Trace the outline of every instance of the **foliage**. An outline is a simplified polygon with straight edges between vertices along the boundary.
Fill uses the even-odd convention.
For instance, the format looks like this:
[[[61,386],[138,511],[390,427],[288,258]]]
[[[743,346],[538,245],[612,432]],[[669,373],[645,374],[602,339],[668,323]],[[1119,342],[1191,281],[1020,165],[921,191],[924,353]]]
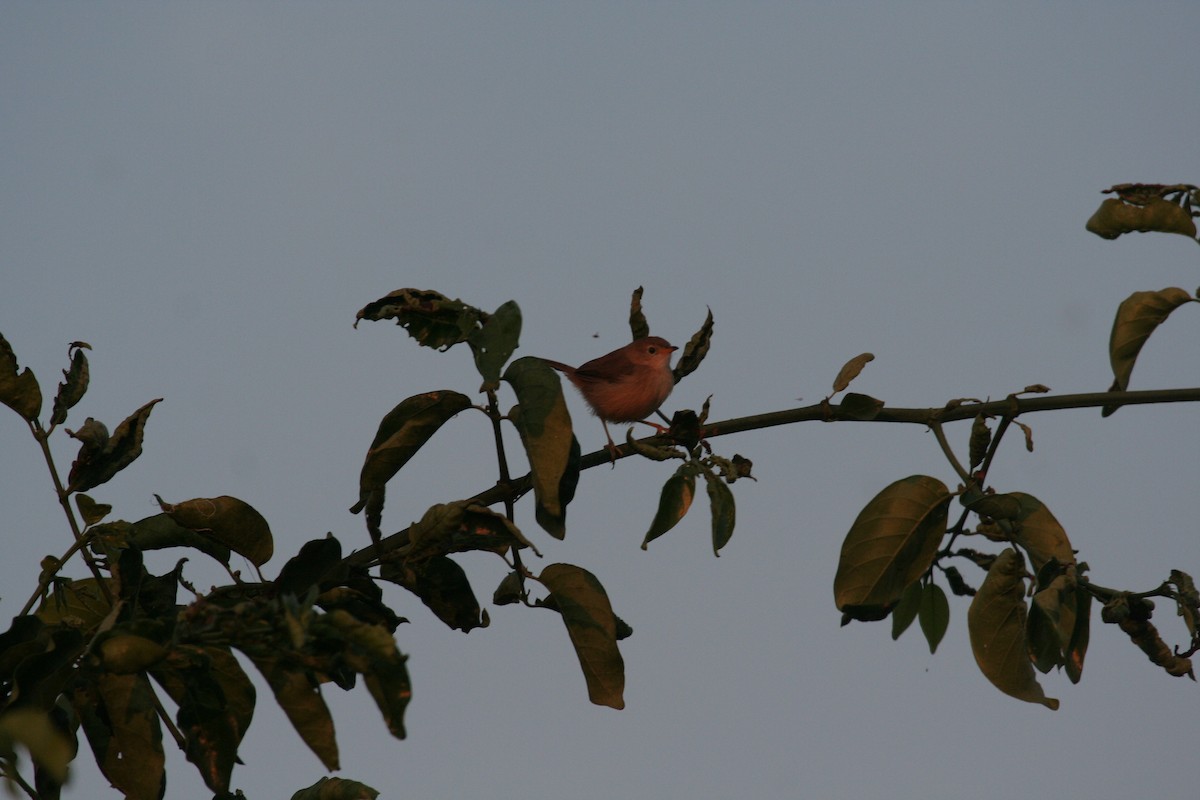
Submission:
[[[218,798],[232,797],[232,772],[258,697],[246,667],[257,670],[299,736],[328,770],[338,769],[339,752],[323,688],[353,689],[361,678],[392,735],[403,739],[411,685],[394,633],[405,620],[383,601],[381,582],[402,586],[450,628],[465,632],[491,624],[455,554],[490,552],[508,566],[491,602],[556,611],[576,652],[591,703],[623,708],[625,669],[618,643],[633,631],[616,613],[599,577],[580,566],[555,562],[533,573],[521,554],[542,554],[516,523],[516,501],[532,491],[535,522],[553,539],[562,539],[581,470],[633,456],[679,463],[665,478],[642,548],[669,532],[693,508],[699,477],[704,480],[715,556],[731,541],[737,515],[731,484],[752,474],[750,459],[714,453],[710,440],[741,431],[808,420],[901,422],[931,427],[958,482],[953,489],[936,476],[912,475],[890,483],[865,505],[845,537],[834,581],[834,598],[844,622],[890,619],[893,639],[917,622],[934,652],[952,620],[949,595],[971,598],[966,623],[979,669],[999,690],[1056,709],[1059,701],[1045,696],[1035,674],[1059,668],[1078,683],[1089,643],[1092,600],[1102,601],[1101,621],[1115,625],[1169,675],[1192,675],[1191,655],[1200,647],[1200,597],[1189,574],[1174,569],[1160,586],[1135,593],[1094,585],[1062,526],[1041,500],[1021,491],[999,491],[989,473],[1004,436],[1015,424],[1032,450],[1032,432],[1017,416],[1057,408],[1100,407],[1106,416],[1125,404],[1200,400],[1200,390],[1129,391],[1133,365],[1149,338],[1174,310],[1195,301],[1189,293],[1175,288],[1133,294],[1118,307],[1109,347],[1115,383],[1107,393],[1052,397],[1035,385],[993,404],[959,399],[934,409],[894,409],[869,396],[844,392],[874,356],[866,352],[849,360],[833,381],[833,395],[810,407],[710,423],[708,406],[675,412],[669,427],[646,439],[628,438],[615,452],[580,453],[558,374],[537,358],[517,358],[522,313],[512,300],[490,313],[430,290],[400,289],[362,307],[357,320],[394,320],[420,345],[444,352],[466,343],[481,378],[481,403],[448,388],[408,397],[386,414],[366,452],[354,512],[363,514],[371,545],[347,555],[333,534],[307,542],[269,578],[262,573],[275,555],[268,521],[245,501],[227,496],[158,503],[162,512],[137,521],[109,520],[112,508],[85,494],[111,480],[139,457],[156,399],[134,411],[112,431],[92,417],[65,433],[80,445],[64,481],[47,445],[91,385],[86,342],[74,342],[46,423],[41,385],[0,335],[0,400],[23,419],[42,451],[74,540],[59,557],[46,557],[30,599],[0,638],[0,765],[9,783],[34,798],[58,798],[82,733],[107,780],[128,798],[159,798],[166,792],[164,729]],[[381,528],[388,482],[446,425],[468,409],[487,415],[493,429],[499,481],[473,498],[433,504],[418,522],[386,537]],[[1193,236],[1197,187],[1122,185],[1087,224],[1101,237],[1154,229]],[[145,568],[144,553],[169,547],[194,551],[225,567],[231,582],[199,593],[184,576],[184,558],[162,575]],[[1153,596],[1171,600],[1193,638],[1185,651],[1168,648],[1153,625]],[[714,326],[711,310],[675,364],[676,382],[695,372],[708,353]],[[293,797],[374,798],[378,792],[352,780],[324,778]],[[502,429],[515,429],[531,472],[511,476]],[[966,468],[948,442],[945,425],[970,420]],[[639,287],[632,297],[629,321],[633,339],[650,334]],[[249,581],[229,565],[236,553],[258,573]],[[959,564],[984,571],[977,589],[963,577]],[[32,780],[22,773],[18,745],[31,757]],[[509,390],[516,403],[502,413],[500,396]]]

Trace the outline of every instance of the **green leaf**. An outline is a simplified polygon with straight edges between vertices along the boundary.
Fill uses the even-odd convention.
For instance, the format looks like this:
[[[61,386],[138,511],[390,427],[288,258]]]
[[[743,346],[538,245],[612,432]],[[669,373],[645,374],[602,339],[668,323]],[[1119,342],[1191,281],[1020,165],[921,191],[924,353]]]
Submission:
[[[986,678],[1002,692],[1023,701],[1042,704],[1052,709],[1058,709],[1058,700],[1046,697],[1036,678],[1026,638],[1025,571],[1024,560],[1017,551],[1007,548],[997,556],[971,604],[968,614],[968,626],[972,649],[979,668]]]
[[[133,546],[143,551],[162,549],[170,547],[187,547],[203,552],[223,564],[229,564],[230,549],[205,535],[181,526],[166,514],[160,513],[133,523],[118,521],[98,525],[93,533],[116,546]]]
[[[435,291],[407,288],[394,291],[357,311],[355,326],[363,319],[375,321],[392,318],[410,334],[420,345],[444,351],[456,344],[467,340],[471,333],[479,327],[486,316],[484,312],[457,299],[452,300]]]
[[[549,602],[560,612],[577,655],[588,687],[589,699],[595,704],[620,709],[624,707],[623,693],[625,680],[623,660],[617,646],[617,621],[606,593],[597,578],[586,570],[570,564],[551,564],[544,568],[538,579],[550,592]]]
[[[1114,376],[1113,391],[1125,391],[1128,387],[1131,374],[1140,351],[1150,336],[1167,318],[1178,307],[1193,300],[1189,293],[1179,288],[1167,288],[1160,291],[1147,291],[1135,292],[1121,303],[1116,314],[1110,336],[1109,351],[1111,365]]]
[[[328,577],[344,578],[348,572],[341,562],[342,556],[342,545],[330,532],[326,537],[306,542],[297,554],[285,563],[275,581],[276,592],[280,595],[288,594],[298,597],[303,597],[311,587],[319,587]]]
[[[1056,577],[1043,589],[1034,595],[1027,626],[1031,658],[1038,669],[1046,673],[1050,667],[1064,667],[1069,679],[1074,683],[1079,683],[1089,638],[1091,594],[1077,584],[1074,566]]]
[[[513,547],[530,547],[536,551],[514,524],[504,516],[482,506],[463,501],[453,503],[436,504],[428,509],[421,520],[411,525],[408,531],[409,543],[397,552],[409,561],[457,552],[480,550],[497,553],[502,553]]]
[[[322,777],[316,783],[293,794],[290,800],[374,800],[380,795],[378,791],[360,782],[339,778]]]
[[[41,411],[42,399],[40,387],[33,372],[28,368],[18,373],[18,362],[12,347],[2,334],[0,334],[0,401],[12,409],[29,422],[36,420]]]
[[[92,498],[85,494],[80,493],[75,496],[75,500],[78,511],[86,526],[94,525],[100,522],[107,514],[111,512],[112,506],[108,504],[102,504],[95,502]]]
[[[1123,234],[1133,232],[1159,232],[1176,233],[1195,238],[1197,234],[1196,226],[1187,210],[1177,204],[1156,196],[1143,204],[1128,204],[1117,198],[1106,199],[1085,225],[1087,230],[1105,239],[1115,239]]]
[[[62,625],[81,630],[91,630],[101,622],[112,610],[95,578],[61,582],[54,590],[40,605],[35,613],[46,625]]]
[[[340,609],[326,615],[328,622],[338,630],[341,637],[348,645],[344,657],[348,665],[364,676],[365,683],[391,734],[398,739],[404,739],[406,735],[403,718],[407,706],[411,699],[411,684],[406,667],[406,657],[397,650],[391,632],[381,625],[366,623]]]
[[[858,393],[846,393],[838,407],[838,418],[847,420],[868,421],[876,418],[884,406],[885,402],[870,396]]]
[[[1044,504],[1033,496],[1020,492],[1012,492],[1007,497],[1017,500],[1020,510],[1014,518],[1012,541],[1026,551],[1036,572],[1040,572],[1044,565],[1053,558],[1065,566],[1075,563],[1075,555],[1063,527]]]
[[[943,483],[932,477],[914,475],[891,484],[874,497],[859,514],[843,542],[834,584],[835,604],[849,619],[874,620],[884,618],[899,600],[906,588],[920,577],[929,568],[946,528],[951,495]]]
[[[59,384],[50,422],[54,426],[66,421],[68,410],[76,405],[86,392],[89,382],[89,368],[84,349],[92,349],[86,342],[73,342],[69,348],[71,363],[69,370],[63,370],[64,383]]]
[[[928,642],[931,654],[935,652],[939,643],[945,635],[949,622],[950,610],[947,598],[940,586],[931,582],[925,585],[921,595],[919,613],[920,626]]]
[[[677,383],[700,366],[710,347],[714,324],[713,316],[710,308],[701,327],[691,338],[685,347],[672,372]]]
[[[105,673],[95,676],[93,680],[77,684],[71,696],[71,701],[93,751],[98,766],[112,785],[124,794],[126,800],[158,800],[162,797],[165,783],[165,759],[162,747],[161,730],[155,709],[153,691],[144,675],[114,675]]]
[[[504,380],[512,385],[519,404],[510,412],[509,417],[517,428],[530,465],[537,509],[536,516],[538,523],[555,538],[564,539],[567,497],[561,492],[564,485],[575,485],[569,478],[572,469],[571,454],[579,446],[574,440],[571,422],[558,376],[545,362],[538,358],[524,357],[512,362],[504,374]],[[576,459],[574,470],[579,469]]]
[[[26,748],[35,764],[46,771],[53,780],[60,785],[65,782],[68,765],[75,755],[73,743],[53,722],[47,713],[37,709],[25,707],[6,711],[0,717],[0,751],[11,752],[16,744]]]
[[[14,698],[8,707],[31,707],[52,713],[60,696],[78,678],[78,666],[76,662],[83,652],[86,644],[92,637],[90,630],[86,641],[83,632],[72,627],[51,628],[47,633],[38,633],[35,640],[20,644],[14,653],[4,653],[4,659],[11,665],[16,664],[9,674],[9,697]]]
[[[319,688],[304,665],[286,660],[282,653],[270,651],[259,647],[238,645],[255,665],[266,680],[280,706],[303,741],[318,757],[327,770],[339,770],[339,759],[333,721]]]
[[[203,534],[251,561],[254,565],[261,567],[273,556],[273,538],[267,522],[258,511],[245,502],[231,496],[220,496],[213,498],[197,498],[177,504],[167,503],[156,496],[161,508],[174,522],[187,529]]]
[[[924,593],[922,583],[918,580],[910,584],[904,591],[898,603],[891,612],[892,620],[892,640],[897,640],[916,618],[921,607]]]
[[[732,536],[735,524],[736,506],[732,492],[724,480],[706,469],[704,473],[712,518],[712,540],[714,555],[719,557],[719,552],[728,542]]]
[[[252,718],[255,700],[254,687],[231,652],[223,648],[176,645],[167,660],[152,672],[152,676],[164,689],[178,707],[177,724],[186,741],[185,750],[188,760],[195,764],[208,787],[218,794],[227,792],[239,745]]]
[[[463,394],[449,390],[440,390],[413,396],[402,401],[383,418],[366,456],[360,475],[360,500],[350,509],[353,514],[366,510],[366,523],[373,542],[378,542],[381,537],[380,524],[384,505],[386,484],[448,420],[472,405],[471,401]]]
[[[140,635],[115,630],[108,634],[98,638],[93,646],[106,670],[115,674],[133,674],[144,671],[162,660],[167,654],[167,649],[157,642]]]
[[[439,555],[409,563],[403,559],[385,561],[381,567],[381,578],[396,582],[414,594],[444,623],[451,628],[467,633],[475,628],[488,626],[487,615],[482,612],[465,572],[459,564],[448,557]]]
[[[641,546],[643,550],[647,549],[649,543],[674,527],[686,514],[692,503],[695,492],[695,469],[691,466],[685,463],[666,481],[661,490],[658,508]]]
[[[518,346],[522,323],[521,312],[515,301],[508,301],[500,306],[487,320],[482,327],[472,331],[468,337],[468,342],[472,350],[477,368],[484,380],[482,390],[494,389],[498,387],[501,369]]]
[[[78,432],[66,431],[69,435],[81,441],[81,448],[70,470],[68,492],[87,491],[108,481],[141,455],[145,424],[154,406],[161,401],[160,397],[144,405],[124,420],[110,438],[102,425],[89,418]]]

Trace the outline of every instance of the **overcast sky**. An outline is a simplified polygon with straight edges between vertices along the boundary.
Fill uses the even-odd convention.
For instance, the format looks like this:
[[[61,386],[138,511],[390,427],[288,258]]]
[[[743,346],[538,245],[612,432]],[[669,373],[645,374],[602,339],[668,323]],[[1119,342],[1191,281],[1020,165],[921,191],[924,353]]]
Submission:
[[[91,343],[92,389],[67,426],[93,415],[111,426],[157,396],[141,460],[91,495],[131,521],[157,512],[153,501],[235,494],[265,514],[277,540],[269,576],[304,542],[332,530],[348,548],[368,543],[361,519],[349,514],[363,457],[381,416],[406,396],[441,387],[473,393],[480,382],[466,350],[425,351],[389,322],[350,326],[359,307],[399,287],[434,289],[489,310],[515,299],[525,316],[519,353],[579,363],[626,342],[629,294],[640,284],[652,331],[682,345],[712,309],[717,324],[710,356],[672,395],[665,409],[696,408],[711,394],[714,420],[820,401],[844,360],[866,350],[877,356],[853,387],[897,406],[938,406],[955,397],[997,398],[1036,382],[1062,393],[1102,390],[1111,382],[1106,349],[1114,309],[1131,291],[1197,285],[1197,245],[1180,236],[1134,236],[1107,243],[1083,230],[1105,187],[1122,182],[1200,182],[1197,3],[690,3],[6,3],[0,14],[0,329],[51,395],[72,340]],[[547,557],[590,568],[636,633],[624,643],[627,709],[592,707],[561,622],[542,611],[491,607],[492,626],[466,635],[447,629],[404,593],[388,595],[410,623],[396,631],[415,683],[405,742],[390,739],[365,690],[326,692],[338,725],[343,772],[393,798],[824,798],[1186,795],[1195,785],[1197,686],[1165,675],[1097,615],[1081,685],[1055,673],[1041,679],[1058,712],[1004,697],[976,669],[966,636],[966,602],[953,598],[950,632],[935,656],[915,629],[893,644],[889,624],[840,626],[831,591],[840,543],[861,506],[890,481],[918,472],[956,483],[930,434],[916,427],[809,423],[712,441],[718,453],[752,458],[758,482],[737,483],[738,528],[719,560],[712,557],[704,505],[645,552],[638,549],[672,465],[630,461],[584,474],[562,544],[541,533],[525,500],[516,520]],[[1173,567],[1200,574],[1195,505],[1196,408],[1166,407],[1031,415],[1036,452],[1010,440],[989,477],[998,490],[1034,493],[1058,516],[1098,583],[1141,591],[1158,585]],[[17,613],[34,584],[40,558],[71,541],[36,448],[17,416],[0,414],[1,615]],[[390,486],[384,530],[401,529],[433,502],[467,496],[495,482],[490,433],[481,414],[458,416]],[[233,782],[252,800],[287,796],[324,774],[260,684],[259,704]],[[1153,336],[1133,376],[1134,389],[1198,385],[1197,310],[1187,307]],[[505,572],[497,558],[463,558],[482,600]],[[168,797],[204,796],[194,768],[172,759]],[[604,434],[573,393],[568,398],[585,451],[601,446]],[[89,752],[67,797],[97,797]],[[1163,603],[1156,618],[1171,643],[1186,634]],[[187,570],[201,586],[221,580],[194,558]],[[75,451],[63,437],[55,450],[64,471]]]

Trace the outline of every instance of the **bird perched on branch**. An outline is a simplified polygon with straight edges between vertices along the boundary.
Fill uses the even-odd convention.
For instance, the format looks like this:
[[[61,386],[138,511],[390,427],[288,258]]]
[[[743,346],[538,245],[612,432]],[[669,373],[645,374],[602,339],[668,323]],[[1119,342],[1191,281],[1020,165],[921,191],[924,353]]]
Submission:
[[[604,427],[610,454],[615,454],[616,448],[607,427],[608,422],[620,423],[641,421],[658,409],[672,392],[675,382],[670,363],[671,354],[678,349],[661,337],[652,336],[638,339],[610,353],[587,362],[576,368],[556,361],[542,359],[551,367],[563,373],[580,392],[595,415],[600,418]],[[660,429],[655,423],[646,423]]]

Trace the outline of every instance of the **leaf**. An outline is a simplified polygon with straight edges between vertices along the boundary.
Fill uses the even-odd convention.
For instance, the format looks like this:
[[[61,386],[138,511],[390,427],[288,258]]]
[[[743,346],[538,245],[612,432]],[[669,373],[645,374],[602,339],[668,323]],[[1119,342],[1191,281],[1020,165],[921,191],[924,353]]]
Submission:
[[[536,520],[554,538],[564,539],[566,506],[570,499],[561,491],[565,485],[573,486],[577,480],[578,460],[572,465],[571,453],[579,446],[574,440],[571,421],[557,374],[541,358],[523,357],[511,363],[503,377],[513,388],[519,404],[508,414],[518,431],[530,465],[536,504]]]
[[[326,537],[309,541],[303,545],[297,555],[288,560],[281,569],[275,581],[275,588],[279,595],[290,594],[297,597],[303,597],[311,587],[320,587],[322,582],[329,576],[345,578],[346,570],[342,563],[342,545],[330,532]]]
[[[68,370],[63,370],[64,383],[59,384],[50,422],[54,426],[66,421],[68,410],[76,405],[86,392],[89,382],[89,367],[84,349],[92,349],[86,342],[73,342],[69,348],[71,364]]]
[[[293,794],[290,800],[375,800],[380,795],[378,791],[366,785],[356,781],[339,778],[322,777],[316,783]]]
[[[736,508],[734,498],[728,485],[718,476],[706,469],[704,473],[712,518],[712,540],[714,555],[719,557],[719,551],[727,544],[731,537],[735,526]]]
[[[536,551],[515,525],[505,517],[483,506],[472,504],[467,501],[432,505],[419,521],[409,526],[409,543],[397,552],[409,561],[457,552],[480,550],[496,553],[502,553],[513,547],[530,547]]]
[[[16,744],[27,748],[31,758],[38,767],[47,771],[52,779],[60,785],[66,781],[68,765],[75,755],[73,742],[57,728],[47,713],[37,709],[25,707],[6,711],[0,716],[0,751],[11,752]]]
[[[1123,234],[1131,232],[1156,232],[1176,233],[1195,238],[1197,234],[1196,226],[1187,210],[1177,204],[1158,197],[1154,197],[1139,205],[1126,203],[1116,198],[1105,199],[1086,224],[1087,230],[1105,239],[1115,239]]]
[[[97,527],[93,533],[104,539],[114,539],[120,547],[126,543],[143,551],[177,547],[186,547],[198,550],[227,565],[230,558],[230,549],[205,535],[181,526],[164,512],[132,523],[120,522],[106,523]]]
[[[101,522],[106,515],[111,512],[112,506],[108,504],[102,504],[95,502],[92,498],[85,494],[80,493],[75,496],[76,505],[86,526],[91,526]]]
[[[468,305],[457,299],[452,300],[435,291],[407,288],[394,291],[357,311],[355,326],[363,319],[375,321],[392,318],[410,334],[420,345],[445,351],[456,344],[465,341],[482,323],[486,316],[481,310]]]
[[[1024,599],[1024,560],[1019,553],[1011,548],[1007,548],[997,556],[971,604],[968,613],[968,628],[973,652],[979,668],[986,678],[1002,692],[1023,701],[1042,704],[1051,709],[1057,709],[1060,701],[1046,697],[1036,678],[1033,665],[1030,660],[1025,632],[1027,611]]]
[[[1088,642],[1091,594],[1077,584],[1073,565],[1056,577],[1043,589],[1034,594],[1027,625],[1031,661],[1043,673],[1054,667],[1064,667],[1072,683],[1079,683]]]
[[[360,513],[365,507],[367,527],[373,542],[378,542],[381,537],[380,525],[386,484],[448,420],[472,405],[471,401],[463,394],[449,390],[440,390],[412,396],[402,401],[382,419],[365,459],[360,475],[360,499],[351,509],[351,513]]]
[[[482,327],[472,330],[468,337],[468,342],[472,350],[477,368],[484,380],[483,390],[494,389],[498,387],[501,369],[517,348],[522,324],[521,312],[515,301],[508,301],[500,306],[487,320]]]
[[[33,641],[22,643],[14,654],[5,653],[5,658],[17,662],[11,671],[8,698],[14,698],[8,707],[31,707],[52,713],[61,694],[76,681],[78,672],[77,660],[83,652],[86,642],[83,632],[74,628],[62,627],[56,629],[52,627],[45,633],[39,633]]]
[[[207,786],[218,794],[227,792],[239,745],[252,718],[255,699],[254,687],[231,652],[223,648],[176,645],[166,662],[151,674],[178,706],[177,723],[185,738],[185,750],[188,760],[195,764]]]
[[[34,374],[28,367],[18,373],[18,362],[12,347],[2,334],[0,334],[0,401],[12,409],[29,422],[36,420],[41,411],[42,397],[39,385]]]
[[[364,681],[392,735],[403,740],[406,735],[403,718],[407,706],[411,699],[411,685],[406,666],[406,657],[398,651],[390,631],[382,626],[363,622],[347,612],[339,610],[326,615],[327,621],[335,628],[348,646],[343,655],[347,664],[364,676]]]
[[[1142,650],[1153,663],[1161,667],[1169,674],[1176,677],[1188,676],[1195,680],[1191,659],[1174,651],[1165,644],[1155,626],[1147,619],[1126,618],[1118,621],[1118,627],[1129,636],[1131,641]]]
[[[589,699],[595,704],[619,709],[624,708],[623,690],[625,681],[623,660],[617,647],[617,622],[606,593],[597,578],[590,572],[574,565],[560,563],[546,566],[538,579],[550,592],[550,599],[561,614],[576,652],[588,687]]]
[[[400,560],[385,561],[381,567],[381,578],[395,581],[414,594],[444,623],[452,629],[460,630],[467,634],[476,627],[486,627],[487,620],[480,607],[465,572],[457,562],[443,555],[439,555],[411,563]]]
[[[931,582],[925,585],[921,595],[919,613],[920,626],[928,642],[931,654],[935,652],[938,645],[945,635],[949,622],[950,610],[947,598],[941,587]]]
[[[695,470],[690,465],[684,464],[665,482],[661,490],[658,508],[641,546],[643,550],[647,549],[649,543],[674,527],[686,514],[692,503],[695,492]]]
[[[701,327],[691,338],[685,347],[673,371],[674,378],[676,383],[697,369],[709,351],[714,324],[713,316],[710,308]]]
[[[1178,615],[1182,617],[1191,637],[1195,638],[1197,634],[1198,624],[1200,620],[1200,595],[1191,576],[1179,570],[1172,569],[1170,573],[1170,582],[1176,585],[1176,602]]]
[[[159,800],[163,795],[165,783],[165,759],[162,747],[161,730],[154,706],[154,693],[144,675],[115,675],[102,673],[90,681],[78,684],[72,693],[71,702],[80,720],[99,767],[111,784],[129,800]]]
[[[644,291],[641,285],[632,293],[629,321],[633,340],[635,341],[650,336],[650,329],[642,308],[641,301]]]
[[[846,362],[840,370],[833,383],[833,393],[842,392],[861,372],[867,363],[874,360],[875,356],[868,352],[859,355]]]
[[[156,499],[164,512],[175,522],[183,527],[205,535],[251,561],[255,566],[260,567],[273,556],[273,538],[266,519],[250,505],[234,497],[197,498],[177,504],[167,503],[156,495]]]
[[[851,619],[871,620],[884,618],[899,600],[906,588],[915,581],[929,568],[946,528],[951,494],[939,480],[928,476],[914,475],[891,484],[874,497],[859,514],[843,542],[834,584],[835,604]]]
[[[42,622],[48,625],[64,625],[81,630],[92,630],[111,612],[111,605],[105,597],[96,579],[90,578],[63,582],[57,585],[54,590],[40,605],[35,613]]]
[[[333,721],[319,688],[309,676],[307,670],[302,664],[285,661],[281,653],[260,650],[254,647],[239,646],[265,678],[280,706],[304,742],[318,757],[327,770],[339,770],[339,759]]]
[[[870,396],[857,393],[846,393],[838,407],[838,418],[846,420],[865,421],[871,420],[878,416],[879,411],[885,406],[884,402]]]
[[[1013,519],[1015,523],[1012,541],[1027,551],[1036,573],[1053,558],[1065,566],[1075,563],[1075,555],[1064,529],[1046,506],[1033,496],[1020,492],[1013,492],[1007,496],[1017,501],[1019,510]]]
[[[912,583],[904,590],[898,603],[891,612],[892,622],[892,640],[897,640],[916,618],[922,605],[923,589],[922,583],[918,580]]]
[[[973,470],[982,464],[991,443],[991,431],[983,414],[977,414],[973,421],[969,441],[969,468]]]
[[[1115,380],[1113,386],[1114,391],[1125,391],[1128,387],[1131,374],[1140,351],[1147,340],[1156,329],[1175,309],[1193,300],[1187,292],[1179,288],[1167,288],[1160,291],[1133,292],[1118,308],[1110,336],[1109,349],[1110,360]]]
[[[145,424],[154,406],[162,400],[159,398],[149,402],[137,410],[121,423],[111,437],[101,434],[104,426],[89,418],[82,430],[66,433],[82,442],[80,451],[70,470],[68,492],[87,491],[108,481],[141,455]]]
[[[116,674],[133,674],[144,671],[162,660],[167,654],[167,649],[159,643],[140,635],[115,631],[111,634],[98,639],[94,649],[98,651],[101,662],[107,671]]]

